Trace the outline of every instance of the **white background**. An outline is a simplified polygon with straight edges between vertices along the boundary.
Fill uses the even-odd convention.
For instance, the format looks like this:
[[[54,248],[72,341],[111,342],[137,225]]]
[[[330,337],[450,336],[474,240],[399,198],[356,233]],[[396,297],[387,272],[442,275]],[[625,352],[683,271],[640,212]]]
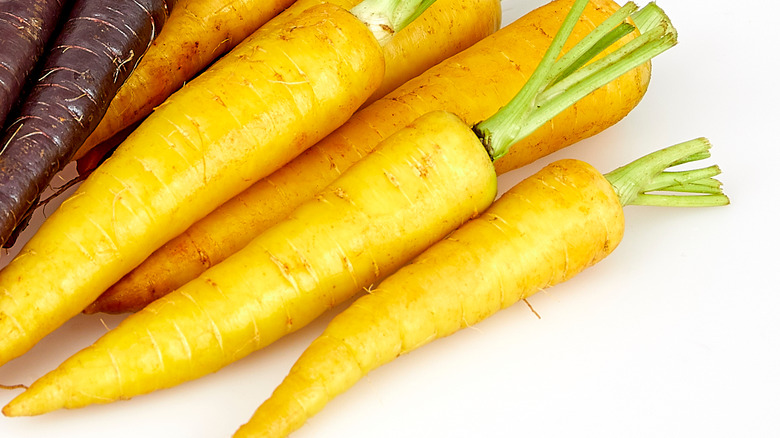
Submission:
[[[554,158],[582,158],[606,172],[652,150],[703,135],[714,143],[712,163],[719,163],[731,206],[706,210],[628,207],[625,239],[609,258],[570,281],[529,299],[541,320],[522,302],[467,330],[429,345],[377,370],[325,408],[295,435],[301,437],[469,437],[496,436],[567,437],[573,436],[630,437],[654,436],[759,437],[780,436],[780,340],[780,288],[772,275],[777,272],[778,208],[772,174],[780,164],[777,139],[778,65],[776,23],[780,8],[775,1],[763,0],[742,4],[724,1],[659,0],[679,30],[680,45],[656,59],[648,95],[625,120],[601,134],[500,179],[502,190]],[[307,328],[207,378],[128,401],[29,418],[0,418],[0,437],[227,437],[246,420],[286,373],[308,342],[322,330],[333,311]],[[0,384],[29,383],[118,323],[120,316],[78,316],[25,355],[0,369]],[[545,0],[504,0],[504,24],[543,4]],[[6,403],[21,390],[0,390],[0,406]]]

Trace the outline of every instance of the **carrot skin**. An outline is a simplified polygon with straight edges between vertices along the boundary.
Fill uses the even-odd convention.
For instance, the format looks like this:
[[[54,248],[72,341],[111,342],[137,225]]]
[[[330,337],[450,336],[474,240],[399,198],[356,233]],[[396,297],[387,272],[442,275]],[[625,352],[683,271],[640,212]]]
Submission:
[[[61,0],[2,0],[0,4],[0,38],[3,42],[3,46],[0,50],[0,127],[4,126],[6,119],[13,109],[22,93],[29,76],[33,71],[37,61],[43,53],[45,46],[56,27],[65,2]]]
[[[572,2],[568,0],[558,0],[541,7],[429,70],[357,113],[341,127],[282,168],[230,200],[156,251],[143,263],[105,291],[97,300],[84,310],[89,313],[101,312],[118,313],[134,311],[177,288],[242,247],[255,236],[283,218],[298,205],[318,192],[350,166],[371,151],[380,141],[426,112],[441,109],[455,113],[471,124],[485,119],[507,103],[522,86],[541,57],[538,48],[547,46]],[[649,62],[585,98],[519,143],[505,156],[494,163],[498,172],[503,173],[526,164],[614,125],[639,103],[648,87],[651,67]],[[576,42],[619,7],[611,0],[591,1],[571,39]]]
[[[64,407],[71,408],[128,398],[204,376],[302,327],[321,314],[384,277],[490,205],[496,195],[496,176],[488,155],[469,127],[451,113],[433,112],[387,139],[375,152],[358,163],[317,196],[303,204],[286,219],[253,240],[249,245],[196,279],[125,319],[119,326],[39,380],[2,410],[5,415],[33,415]]]
[[[432,341],[473,325],[495,313],[539,291],[564,281],[601,260],[615,249],[622,237],[624,221],[621,205],[609,182],[588,164],[574,160],[562,160],[548,166],[508,191],[485,212],[424,252],[335,317],[303,353],[271,396],[235,434],[236,438],[286,436],[299,428],[331,399],[351,387],[372,370]]]
[[[46,57],[43,69],[21,107],[19,116],[7,127],[0,152],[0,243],[4,243],[39,197],[54,175],[68,163],[77,149],[98,123],[113,96],[132,70],[167,18],[167,3],[163,0],[113,0],[100,2],[80,1],[75,4],[63,28]]]
[[[82,310],[99,294],[164,242],[183,231],[187,226],[264,175],[270,173],[344,122],[379,85],[384,68],[381,48],[369,30],[347,10],[325,4],[299,16],[297,22],[264,27],[159,107],[42,225],[16,258],[0,272],[0,365],[25,352],[42,337]]]

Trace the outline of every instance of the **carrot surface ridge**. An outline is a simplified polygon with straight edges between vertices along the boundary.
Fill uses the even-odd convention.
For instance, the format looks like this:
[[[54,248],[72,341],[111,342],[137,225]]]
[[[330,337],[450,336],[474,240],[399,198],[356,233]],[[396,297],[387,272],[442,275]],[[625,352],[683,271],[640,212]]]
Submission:
[[[224,201],[277,168],[344,122],[379,85],[385,67],[380,46],[364,24],[343,8],[328,4],[316,6],[297,16],[295,23],[286,22],[265,26],[159,107],[44,223],[15,259],[0,274],[0,365],[24,353],[41,338],[92,302],[103,290],[144,259],[152,251]]]
[[[87,311],[119,313],[138,310],[153,300],[177,288],[239,249],[255,236],[283,218],[298,205],[315,194],[375,147],[380,141],[426,112],[442,109],[455,113],[470,124],[483,120],[507,103],[520,89],[541,57],[539,49],[547,46],[571,4],[571,0],[557,0],[533,11],[471,47],[441,63],[355,114],[348,122],[275,173],[261,180],[217,209],[156,251],[138,267],[109,288]],[[622,119],[640,102],[649,84],[651,66],[649,62],[589,95],[513,146],[508,154],[494,163],[499,173],[504,173],[602,131]],[[612,0],[591,1],[571,35],[574,43],[619,8]]]

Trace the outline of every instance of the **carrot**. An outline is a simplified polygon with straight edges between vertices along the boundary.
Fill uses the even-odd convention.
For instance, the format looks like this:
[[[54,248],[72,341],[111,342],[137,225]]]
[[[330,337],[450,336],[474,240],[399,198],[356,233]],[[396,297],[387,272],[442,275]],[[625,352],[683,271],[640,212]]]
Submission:
[[[102,121],[76,154],[76,158],[81,158],[90,150],[147,115],[166,98],[220,55],[226,52],[263,23],[278,13],[283,7],[294,4],[281,15],[288,18],[326,0],[255,0],[238,3],[226,0],[179,0],[163,30],[139,65],[112,102]],[[495,31],[500,23],[500,0],[438,0],[425,13],[395,36],[384,48],[386,69],[382,84],[366,102],[371,102],[437,62],[460,51]],[[328,0],[327,2],[350,8],[357,4],[358,0]]]
[[[104,290],[156,248],[214,208],[260,178],[273,171],[344,122],[379,85],[384,69],[382,49],[372,31],[351,12],[331,4],[322,4],[297,15],[294,22],[283,21],[263,27],[154,111],[92,175],[47,219],[15,259],[0,272],[0,365],[22,354],[45,335],[82,310]]]
[[[444,110],[454,113],[471,125],[494,113],[515,95],[538,62],[560,23],[570,2],[558,0],[539,8],[455,56],[430,69],[380,100],[358,112],[345,124],[281,169],[260,181],[221,206],[149,256],[144,262],[109,288],[92,304],[84,310],[88,313],[102,312],[117,313],[139,310],[153,300],[174,290],[243,247],[254,237],[289,214],[296,206],[315,195],[353,163],[370,152],[380,141],[426,112]],[[510,152],[494,164],[500,173],[519,167],[556,150],[599,132],[616,123],[635,107],[643,96],[649,83],[650,67],[648,62],[581,100],[511,148]],[[573,40],[579,40],[619,7],[610,0],[592,1],[572,34]]]
[[[0,39],[4,42],[0,50],[0,127],[4,126],[7,116],[15,106],[17,101],[22,94],[27,78],[32,72],[37,61],[43,53],[45,45],[55,30],[64,4],[64,0],[1,0],[0,5]]]
[[[217,370],[303,326],[328,309],[388,275],[471,217],[488,207],[496,195],[496,175],[491,160],[505,152],[507,143],[490,143],[500,147],[491,157],[470,126],[451,113],[439,111],[428,113],[382,142],[377,149],[354,165],[318,195],[298,207],[289,217],[255,238],[246,247],[192,281],[125,319],[120,325],[40,379],[3,409],[5,415],[33,415],[64,407],[69,408],[124,399],[191,380]],[[534,107],[548,118],[585,95],[675,44],[675,33],[664,23],[608,56],[581,68],[576,68],[634,28],[623,21],[636,6],[623,7],[558,62],[552,63],[588,0],[577,0],[538,71],[527,84],[540,87]],[[521,118],[539,126],[547,120],[534,109]],[[516,115],[517,101],[513,101],[497,114]],[[566,74],[559,80],[553,80],[560,66]],[[502,131],[494,131],[492,137],[499,141]],[[567,87],[561,97],[557,85]]]
[[[653,153],[611,174],[603,175],[587,163],[576,160],[558,160],[510,189],[484,213],[427,250],[334,318],[322,333],[306,349],[274,392],[236,433],[236,438],[285,436],[299,428],[338,394],[343,393],[371,371],[430,342],[474,325],[495,313],[542,290],[567,280],[602,260],[618,246],[624,231],[623,206],[634,204],[705,206],[724,205],[729,202],[714,177],[720,170],[716,167],[671,173],[663,169],[680,162],[709,156],[709,141],[697,139]],[[701,196],[645,194],[656,190],[704,192]]]
[[[100,2],[80,1],[75,3],[67,21],[47,56],[41,73],[21,107],[19,116],[7,127],[0,148],[0,244],[5,244],[15,229],[25,218],[55,174],[67,164],[83,141],[99,122],[110,100],[148,47],[167,17],[167,3],[163,0],[113,0]]]

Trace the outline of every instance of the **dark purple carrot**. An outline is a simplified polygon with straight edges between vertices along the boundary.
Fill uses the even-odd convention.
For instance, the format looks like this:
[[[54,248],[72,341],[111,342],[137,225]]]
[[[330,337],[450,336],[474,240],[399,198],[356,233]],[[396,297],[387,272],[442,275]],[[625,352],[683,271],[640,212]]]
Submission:
[[[0,0],[0,55],[0,126],[4,125],[6,118],[14,107],[21,94],[28,77],[32,72],[37,61],[43,53],[46,44],[57,25],[65,0]]]
[[[21,225],[33,206],[54,175],[66,165],[103,116],[111,100],[157,34],[167,17],[168,8],[166,0],[78,0],[45,59],[40,75],[22,104],[17,118],[7,126],[0,144],[0,243],[6,244],[17,226]]]

